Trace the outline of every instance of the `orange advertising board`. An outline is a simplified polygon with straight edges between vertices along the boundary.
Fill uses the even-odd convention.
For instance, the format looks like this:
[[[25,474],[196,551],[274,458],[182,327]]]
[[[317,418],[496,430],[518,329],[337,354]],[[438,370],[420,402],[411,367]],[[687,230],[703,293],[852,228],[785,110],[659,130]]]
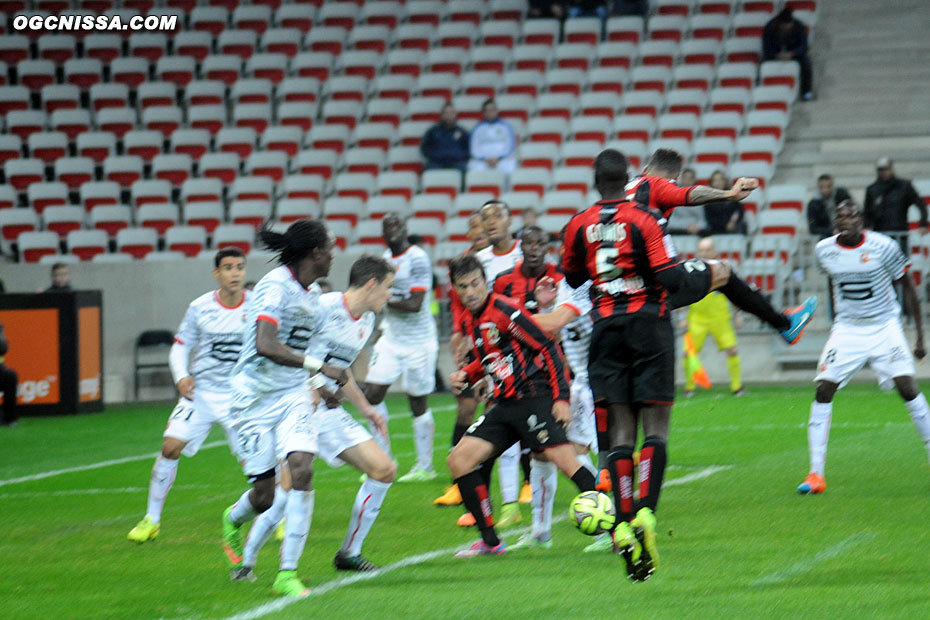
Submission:
[[[101,399],[101,357],[100,308],[95,306],[78,308],[78,362],[79,402],[89,402]]]
[[[60,402],[59,331],[59,309],[0,310],[0,321],[3,325],[10,349],[5,357],[5,364],[18,372],[18,404],[56,404]]]

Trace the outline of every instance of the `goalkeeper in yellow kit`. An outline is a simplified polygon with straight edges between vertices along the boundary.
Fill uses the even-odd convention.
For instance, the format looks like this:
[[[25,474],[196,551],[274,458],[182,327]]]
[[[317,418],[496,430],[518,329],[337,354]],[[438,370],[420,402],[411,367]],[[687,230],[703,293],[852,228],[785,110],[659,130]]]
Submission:
[[[719,349],[726,352],[728,370],[731,378],[730,387],[734,395],[739,396],[745,394],[741,379],[740,359],[737,347],[737,339],[727,298],[718,292],[712,292],[701,300],[689,306],[686,320],[687,332],[685,336],[685,396],[693,395],[696,383],[707,380],[697,356],[702,349],[708,334],[713,337]],[[700,258],[707,260],[715,259],[719,256],[712,239],[707,236],[698,243],[696,255]],[[737,324],[741,323],[740,316],[736,317]]]

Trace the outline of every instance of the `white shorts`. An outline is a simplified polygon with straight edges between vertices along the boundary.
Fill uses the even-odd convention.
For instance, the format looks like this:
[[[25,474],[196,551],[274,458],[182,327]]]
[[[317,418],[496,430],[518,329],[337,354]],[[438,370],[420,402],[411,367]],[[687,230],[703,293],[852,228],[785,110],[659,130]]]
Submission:
[[[593,449],[597,448],[595,414],[593,394],[588,384],[575,379],[570,386],[570,402],[572,414],[572,419],[566,429],[566,437],[572,442]]]
[[[327,409],[322,403],[316,411],[315,415],[318,432],[318,456],[322,458],[332,467],[339,467],[345,463],[338,457],[341,453],[368,440],[373,439],[371,433],[366,429],[343,408]]]
[[[435,377],[438,354],[438,342],[434,339],[427,342],[415,345],[398,344],[387,337],[382,337],[377,342],[372,351],[366,383],[381,385],[392,385],[398,378],[403,377],[403,389],[409,396],[424,396],[432,393],[435,388]]]
[[[301,388],[275,393],[256,400],[249,398],[238,399],[234,397],[231,409],[233,417],[237,420],[238,446],[237,455],[247,476],[253,477],[275,469],[277,462],[293,452],[317,453],[317,427],[311,395],[308,389],[303,386]]]
[[[894,386],[893,378],[901,376],[913,376],[915,372],[913,359],[899,320],[896,318],[883,324],[870,324],[866,325],[839,323],[834,325],[820,358],[817,375],[815,381],[825,380],[845,386],[856,372],[868,363],[878,377],[879,385],[883,390],[889,390]]]
[[[232,398],[230,393],[210,392],[195,388],[193,401],[181,397],[171,414],[163,437],[177,439],[187,443],[181,453],[186,456],[191,457],[197,453],[212,429],[213,424],[220,424],[223,428],[232,451],[235,455],[238,443],[234,424],[229,411]]]

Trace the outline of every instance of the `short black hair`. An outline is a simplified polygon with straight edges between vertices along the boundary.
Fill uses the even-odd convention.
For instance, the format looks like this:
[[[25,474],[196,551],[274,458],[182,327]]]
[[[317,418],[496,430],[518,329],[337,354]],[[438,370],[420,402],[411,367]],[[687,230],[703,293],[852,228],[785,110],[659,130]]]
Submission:
[[[817,179],[818,183],[822,181],[832,181],[833,179],[831,175],[829,174],[821,174]]]
[[[677,177],[680,173],[682,169],[682,155],[673,149],[660,148],[656,150],[650,158],[646,167],[657,171],[661,171],[673,176]]]
[[[394,271],[393,267],[389,262],[382,258],[369,255],[362,255],[353,264],[350,270],[349,279],[349,287],[362,287],[373,278],[379,283],[383,282],[386,276]]]
[[[543,243],[548,243],[549,239],[549,236],[541,227],[534,225],[528,226],[523,229],[521,235],[521,239],[524,243],[526,241],[528,236],[538,236]]]
[[[490,199],[484,202],[476,213],[480,215],[482,210],[486,207],[490,205],[498,205],[505,209],[509,217],[511,214],[510,208],[507,203],[499,199]]]
[[[68,264],[63,262],[55,262],[51,267],[51,274],[54,274],[55,271],[61,268],[68,268]]]
[[[623,190],[628,181],[628,163],[626,157],[619,151],[615,149],[605,149],[598,154],[594,162],[595,185],[600,193],[612,193]]]
[[[863,215],[863,211],[858,203],[851,199],[847,199],[839,203],[836,207],[836,211],[838,212],[840,208],[844,208],[852,210],[854,214],[861,217]]]
[[[483,111],[485,107],[486,107],[490,104],[496,104],[496,100],[492,97],[490,97],[486,99],[482,102],[481,109]]]
[[[454,257],[449,264],[449,272],[450,280],[454,286],[458,277],[464,276],[478,270],[486,281],[486,275],[483,266],[474,254],[467,253]]]
[[[440,111],[444,111],[447,107],[453,107],[454,109],[454,105],[452,101],[446,100],[442,105],[440,109]]]
[[[245,253],[239,248],[234,246],[230,246],[219,250],[216,254],[214,259],[215,267],[218,268],[224,258],[231,257],[241,258],[245,259]]]

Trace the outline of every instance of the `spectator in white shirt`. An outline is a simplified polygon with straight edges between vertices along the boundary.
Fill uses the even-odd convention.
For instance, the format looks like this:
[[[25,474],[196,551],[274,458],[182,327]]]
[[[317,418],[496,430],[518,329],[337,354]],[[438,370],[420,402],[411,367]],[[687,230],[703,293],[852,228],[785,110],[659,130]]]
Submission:
[[[505,181],[516,167],[516,139],[512,126],[498,117],[498,107],[493,99],[487,99],[482,106],[483,120],[476,125],[471,132],[470,145],[470,152],[471,158],[468,164],[468,170],[481,170],[496,169],[501,171],[505,176]]]

